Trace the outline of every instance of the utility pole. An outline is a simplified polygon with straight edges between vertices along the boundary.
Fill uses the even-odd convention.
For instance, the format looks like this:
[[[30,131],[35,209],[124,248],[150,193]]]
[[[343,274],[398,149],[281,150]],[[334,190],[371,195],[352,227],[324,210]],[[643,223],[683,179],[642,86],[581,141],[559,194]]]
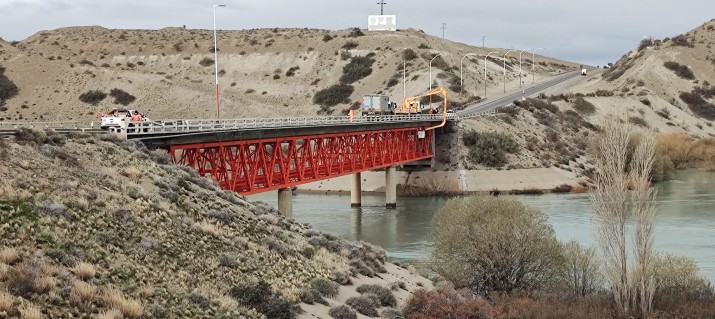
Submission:
[[[443,35],[443,40],[445,37],[446,23],[442,23],[442,27],[441,27]]]
[[[384,11],[383,12],[383,7],[386,3],[383,1],[379,1],[381,2],[376,3],[380,5],[381,9],[380,8],[381,12],[380,15],[383,15]]]
[[[482,46],[484,49],[485,45],[485,41],[486,37],[484,36],[482,36]]]

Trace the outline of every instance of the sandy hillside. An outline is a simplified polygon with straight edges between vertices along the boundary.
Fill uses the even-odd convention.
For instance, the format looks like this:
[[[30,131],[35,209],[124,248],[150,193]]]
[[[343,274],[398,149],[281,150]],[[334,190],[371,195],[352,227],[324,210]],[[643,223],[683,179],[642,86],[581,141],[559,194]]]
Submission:
[[[168,158],[162,152],[150,152],[139,144],[107,141],[92,137],[73,136],[68,139],[23,131],[16,141],[0,139],[0,241],[0,317],[16,318],[34,309],[42,314],[30,318],[95,318],[100,313],[108,313],[101,318],[214,318],[224,316],[252,318],[284,318],[291,303],[305,310],[301,318],[327,318],[327,311],[360,294],[356,290],[364,284],[383,286],[396,300],[392,307],[400,307],[415,289],[431,289],[431,282],[415,273],[413,267],[388,264],[385,250],[363,242],[349,242],[280,216],[279,212],[265,204],[248,202],[244,197],[218,189],[214,183],[188,169],[168,164]],[[329,287],[335,287],[335,296],[323,293]],[[388,307],[378,307],[382,313]]]
[[[213,118],[215,114],[215,99],[213,39],[211,30],[194,30],[175,28],[156,30],[111,30],[100,27],[73,27],[40,32],[18,43],[15,48],[3,49],[2,63],[7,69],[6,75],[21,89],[19,95],[8,101],[8,111],[0,114],[2,120],[96,120],[95,114],[116,107],[111,96],[94,106],[81,102],[78,96],[93,89],[108,93],[113,89],[121,89],[137,98],[129,106],[142,110],[153,118]],[[467,53],[481,54],[495,49],[485,49],[452,42],[411,30],[388,33],[374,32],[357,33],[353,30],[334,31],[310,29],[261,29],[241,31],[220,31],[218,36],[220,85],[222,94],[222,117],[316,116],[321,108],[311,100],[317,91],[338,83],[344,68],[352,57],[369,57],[374,60],[371,75],[353,84],[354,90],[348,101],[331,108],[333,114],[340,114],[352,104],[360,101],[363,94],[383,92],[397,100],[425,92],[429,86],[429,60],[438,52],[441,56],[433,62],[432,71],[435,85],[451,87],[450,100],[460,100],[454,91],[458,90],[460,60]],[[464,93],[460,101],[483,94],[483,59],[468,57],[464,62]],[[577,65],[537,55],[536,73],[540,77],[576,69]],[[489,91],[501,92],[502,68],[501,58],[487,61]],[[518,87],[518,54],[511,53],[507,61],[509,87]],[[407,63],[406,94],[402,85],[402,48],[413,49],[417,56]],[[531,55],[524,55],[522,69],[526,80],[531,77]]]

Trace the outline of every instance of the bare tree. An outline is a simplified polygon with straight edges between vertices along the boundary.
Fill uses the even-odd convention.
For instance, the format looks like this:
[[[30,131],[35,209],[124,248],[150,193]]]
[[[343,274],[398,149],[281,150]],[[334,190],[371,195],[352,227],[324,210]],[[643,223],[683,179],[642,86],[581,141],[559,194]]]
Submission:
[[[597,170],[595,179],[597,190],[591,193],[592,211],[596,241],[603,256],[605,276],[611,285],[617,307],[624,313],[637,312],[645,317],[652,310],[652,302],[655,286],[653,264],[653,239],[655,211],[653,190],[650,186],[650,175],[654,159],[655,143],[652,137],[644,136],[639,140],[628,166],[629,142],[632,136],[631,127],[610,117],[603,126],[607,128],[600,139],[596,141],[596,166]],[[626,240],[627,232],[626,222],[630,214],[634,221],[633,245],[635,266],[628,267],[628,256]],[[629,193],[629,186],[633,191]]]
[[[654,225],[656,209],[655,200],[656,190],[650,186],[650,177],[655,157],[655,140],[652,136],[644,135],[641,139],[635,151],[631,165],[630,176],[633,189],[631,193],[631,205],[634,221],[634,239],[635,267],[633,271],[634,305],[642,316],[647,316],[652,311],[652,302],[655,291],[654,264],[655,258],[653,249],[654,235]]]

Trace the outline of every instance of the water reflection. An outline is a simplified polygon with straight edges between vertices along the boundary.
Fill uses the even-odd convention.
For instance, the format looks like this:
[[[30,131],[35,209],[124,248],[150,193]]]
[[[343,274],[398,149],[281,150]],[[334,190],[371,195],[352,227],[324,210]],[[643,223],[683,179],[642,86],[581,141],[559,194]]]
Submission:
[[[431,251],[430,234],[432,217],[448,200],[440,198],[398,198],[398,209],[390,210],[384,208],[384,194],[363,195],[363,208],[350,208],[350,195],[330,195],[298,194],[293,197],[294,218],[298,221],[311,224],[315,229],[335,234],[350,240],[363,240],[387,249],[389,257],[419,264],[427,260]],[[715,240],[710,236],[715,228],[715,173],[690,172],[680,172],[676,180],[658,184],[655,248],[659,251],[683,255],[695,259],[702,271],[711,281],[715,281]],[[538,209],[547,214],[559,240],[564,241],[574,240],[587,245],[593,244],[588,194],[548,194],[517,196],[524,204]],[[261,200],[277,206],[277,196],[274,192],[250,196],[250,200]]]

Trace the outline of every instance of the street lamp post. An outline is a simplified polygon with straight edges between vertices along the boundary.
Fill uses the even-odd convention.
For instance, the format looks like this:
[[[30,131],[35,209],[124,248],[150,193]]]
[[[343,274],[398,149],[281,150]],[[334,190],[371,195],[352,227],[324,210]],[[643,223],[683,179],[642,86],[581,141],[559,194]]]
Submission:
[[[509,52],[516,51],[510,49],[504,54],[503,59],[503,75],[504,89],[504,93],[506,93],[506,54],[507,56]]]
[[[216,7],[226,7],[226,5],[219,5],[213,4],[213,24],[214,46],[214,53],[215,57],[214,61],[215,67],[215,73],[216,95],[216,115],[217,119],[220,119],[220,97],[219,93],[218,72],[218,59],[217,54],[218,50],[217,46],[216,25]]]
[[[532,50],[532,84],[535,83],[535,70],[534,68],[536,63],[535,62],[535,51],[545,49],[543,48],[537,48]]]
[[[431,92],[432,88],[432,76],[431,65],[433,61],[436,57],[440,56],[440,53],[438,53],[430,60],[429,65],[429,89]]]
[[[408,48],[403,48],[402,54],[403,56],[403,100],[406,99],[406,57],[405,50]]]
[[[462,65],[464,58],[465,58],[468,56],[473,55],[471,56],[476,56],[476,54],[474,53],[467,53],[467,54],[463,56],[463,57],[460,61],[460,96],[462,95],[463,79],[463,63]]]
[[[484,80],[485,93],[484,95],[486,99],[487,91],[487,59],[491,54],[495,54],[498,53],[497,51],[493,51],[486,55],[485,54],[484,72]]]
[[[520,87],[524,86],[523,85],[522,76],[522,54],[525,50],[526,51],[530,49],[525,49],[521,51],[519,55],[519,69],[520,83]]]

